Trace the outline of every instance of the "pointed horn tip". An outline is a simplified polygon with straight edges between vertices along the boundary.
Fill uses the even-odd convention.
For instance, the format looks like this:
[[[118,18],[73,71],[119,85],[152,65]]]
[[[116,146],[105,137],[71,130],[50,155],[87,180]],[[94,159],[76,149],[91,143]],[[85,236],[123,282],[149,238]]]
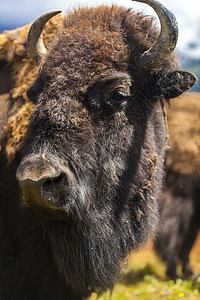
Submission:
[[[158,17],[160,21],[161,29],[160,34],[157,40],[153,46],[148,50],[143,53],[140,60],[140,67],[149,70],[157,66],[158,66],[170,56],[174,50],[176,46],[178,38],[178,25],[175,14],[172,11],[162,0],[132,0],[132,1],[144,3],[152,7],[155,12],[156,12]]]
[[[56,9],[54,10],[50,10],[45,12],[40,15],[40,17],[47,16],[52,16],[52,17],[62,12],[62,10],[60,9]]]
[[[38,64],[43,56],[45,55],[47,51],[44,45],[43,41],[41,37],[42,32],[45,25],[51,18],[58,14],[62,12],[62,10],[60,9],[55,9],[57,10],[52,10],[45,12],[38,17],[32,24],[28,33],[27,39],[28,45],[29,53],[35,63]]]
[[[62,10],[58,9],[56,10],[50,10],[43,13],[36,19],[33,22],[28,33],[28,37],[29,37],[31,33],[34,29],[38,23],[42,25],[44,27],[45,24],[53,17],[58,14],[62,12]]]

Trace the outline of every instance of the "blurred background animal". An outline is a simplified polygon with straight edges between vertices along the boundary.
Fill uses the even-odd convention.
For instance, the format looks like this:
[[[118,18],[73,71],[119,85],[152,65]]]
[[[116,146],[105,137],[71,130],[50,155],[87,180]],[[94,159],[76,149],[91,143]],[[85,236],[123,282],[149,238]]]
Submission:
[[[166,275],[175,280],[178,276],[177,269],[178,264],[181,263],[182,269],[182,276],[186,277],[195,278],[189,259],[190,252],[196,240],[200,227],[200,94],[196,93],[192,93],[179,98],[176,102],[171,103],[168,113],[169,133],[169,147],[166,158],[166,177],[163,190],[159,199],[160,221],[159,229],[155,243],[155,248],[157,252],[166,263]]]

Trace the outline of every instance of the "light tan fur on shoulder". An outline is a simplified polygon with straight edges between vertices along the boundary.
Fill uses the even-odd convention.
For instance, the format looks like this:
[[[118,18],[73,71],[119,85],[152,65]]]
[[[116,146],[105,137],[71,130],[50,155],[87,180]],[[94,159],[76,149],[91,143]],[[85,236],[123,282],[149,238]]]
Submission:
[[[24,103],[14,115],[10,116],[5,127],[1,140],[8,159],[10,162],[15,156],[16,152],[20,149],[27,131],[32,111],[34,106],[29,101],[26,94],[28,89],[37,77],[37,67],[29,56],[27,46],[27,36],[30,26],[28,25],[11,31],[6,31],[2,34],[0,34],[0,60],[6,61],[11,69],[12,79],[13,83],[9,90],[11,102],[20,98],[24,99]],[[48,43],[55,35],[58,29],[62,25],[64,16],[62,15],[58,15],[48,22],[44,31],[44,42],[48,49]]]
[[[10,117],[8,121],[7,125],[3,134],[2,140],[4,141],[6,154],[9,161],[12,161],[15,157],[16,152],[19,151],[23,143],[25,135],[26,135],[29,124],[30,119],[33,109],[33,104],[26,102],[15,115]]]

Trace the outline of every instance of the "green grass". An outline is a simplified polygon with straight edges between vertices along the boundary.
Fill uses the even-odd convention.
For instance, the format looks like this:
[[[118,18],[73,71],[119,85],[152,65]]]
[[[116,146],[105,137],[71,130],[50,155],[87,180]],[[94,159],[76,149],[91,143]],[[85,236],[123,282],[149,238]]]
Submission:
[[[152,249],[151,243],[139,251],[131,253],[127,265],[123,265],[125,269],[119,282],[115,286],[111,294],[109,291],[97,298],[97,295],[93,294],[90,299],[91,300],[145,300],[164,299],[168,300],[179,299],[184,299],[195,300],[200,299],[200,278],[198,277],[196,281],[189,280],[177,279],[176,282],[167,279],[165,275],[165,266],[156,255]],[[200,237],[191,254],[191,263],[196,274],[200,274]],[[181,275],[179,266],[178,273]]]

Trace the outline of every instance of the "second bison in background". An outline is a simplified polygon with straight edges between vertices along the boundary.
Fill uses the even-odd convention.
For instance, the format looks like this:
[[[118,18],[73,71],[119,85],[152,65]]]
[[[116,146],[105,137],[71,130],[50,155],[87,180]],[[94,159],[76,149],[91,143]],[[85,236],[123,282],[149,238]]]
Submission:
[[[159,206],[161,218],[160,223],[159,230],[155,244],[155,248],[157,252],[166,263],[167,267],[166,274],[174,280],[178,277],[177,270],[177,266],[179,262],[181,263],[183,276],[193,278],[195,277],[190,262],[189,256],[198,234],[200,227],[200,134],[200,94],[194,93],[183,97],[172,104],[168,114],[170,137],[170,148],[167,154],[166,162],[167,174],[163,192],[159,200]]]

